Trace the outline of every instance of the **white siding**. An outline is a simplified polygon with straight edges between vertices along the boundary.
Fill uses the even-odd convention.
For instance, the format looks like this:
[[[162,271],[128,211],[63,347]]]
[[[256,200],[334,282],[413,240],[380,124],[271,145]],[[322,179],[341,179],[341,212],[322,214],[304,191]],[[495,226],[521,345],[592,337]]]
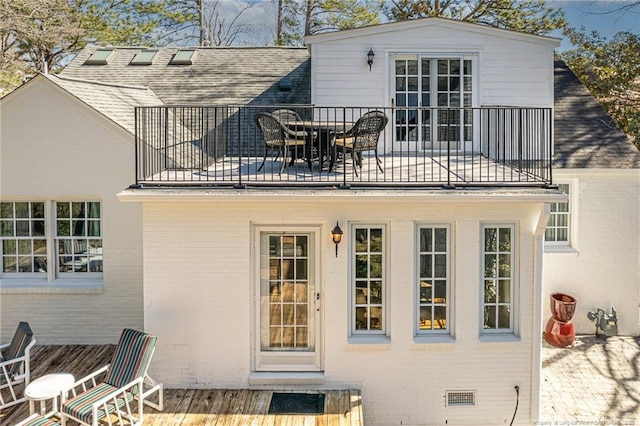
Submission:
[[[1,182],[0,195],[2,200],[100,200],[102,204],[102,223],[104,258],[103,289],[88,288],[80,278],[72,289],[52,282],[35,288],[14,287],[15,280],[4,279],[0,286],[0,320],[2,342],[10,339],[19,321],[29,321],[38,343],[73,344],[115,343],[123,327],[143,328],[142,286],[141,205],[119,203],[116,194],[134,182],[133,137],[45,79],[39,78],[2,100],[1,133]]]
[[[587,313],[601,307],[609,313],[614,306],[618,313],[619,335],[640,335],[638,312],[640,301],[640,201],[640,172],[636,170],[554,170],[554,179],[560,183],[563,179],[577,179],[577,186],[572,186],[580,210],[572,214],[572,219],[577,221],[574,250],[563,252],[546,252],[544,258],[543,322],[549,319],[549,295],[554,292],[565,292],[577,298],[576,312],[572,320],[578,333],[595,334],[595,324],[587,318]]]
[[[424,26],[390,32],[383,32],[333,41],[320,41],[312,45],[312,102],[318,105],[390,106],[389,88],[393,70],[390,55],[394,53],[449,54],[476,54],[478,63],[475,71],[478,84],[475,88],[479,95],[479,105],[524,106],[540,106],[551,107],[553,103],[553,47],[551,43],[521,38],[507,38],[504,32],[478,31],[468,31],[466,25],[455,29],[448,26],[433,25],[427,22]],[[370,72],[366,61],[366,54],[371,47],[375,53],[374,62]]]
[[[498,203],[366,202],[351,199],[339,201],[300,196],[293,206],[274,197],[272,202],[186,201],[144,203],[145,322],[147,330],[159,337],[153,370],[155,375],[170,387],[217,388],[243,388],[248,386],[251,372],[252,264],[251,225],[309,225],[321,227],[323,328],[325,383],[319,387],[354,387],[362,389],[366,424],[396,424],[506,424],[513,414],[516,384],[522,389],[518,417],[524,425],[531,423],[532,380],[534,357],[540,346],[540,335],[534,335],[534,324],[540,320],[535,305],[534,231],[542,204]],[[348,258],[348,235],[344,237],[337,259],[329,232],[338,220],[345,231],[351,221],[387,224],[389,248],[389,344],[359,344],[348,341]],[[413,338],[414,270],[414,239],[416,223],[449,223],[452,227],[452,274],[454,282],[455,341],[443,343],[415,343]],[[480,225],[484,222],[515,223],[518,228],[519,339],[503,342],[486,342],[479,339],[480,255]],[[470,408],[444,408],[445,390],[477,390],[478,406]]]

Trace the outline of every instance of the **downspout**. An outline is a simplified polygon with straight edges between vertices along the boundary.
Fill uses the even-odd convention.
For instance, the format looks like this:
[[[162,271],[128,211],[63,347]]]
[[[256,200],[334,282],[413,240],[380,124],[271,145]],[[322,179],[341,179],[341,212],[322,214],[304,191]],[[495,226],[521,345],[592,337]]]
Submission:
[[[545,203],[541,209],[539,218],[534,231],[534,294],[534,308],[533,306],[534,317],[532,335],[533,354],[532,358],[531,399],[531,419],[534,423],[538,423],[540,412],[540,394],[542,367],[541,363],[542,329],[542,296],[543,274],[544,235],[550,214],[550,203]]]

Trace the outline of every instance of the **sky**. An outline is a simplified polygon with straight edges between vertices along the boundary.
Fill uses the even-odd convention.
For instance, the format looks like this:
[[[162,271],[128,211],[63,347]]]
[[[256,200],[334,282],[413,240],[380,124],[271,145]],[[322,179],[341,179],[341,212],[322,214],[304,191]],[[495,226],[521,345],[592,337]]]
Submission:
[[[595,30],[609,39],[619,31],[629,31],[640,34],[640,3],[633,8],[623,8],[634,3],[638,3],[640,0],[546,0],[549,5],[562,8],[569,25],[575,28],[583,26],[589,31]],[[275,18],[276,0],[247,0],[255,5],[243,12],[242,17],[244,22],[251,23],[254,27],[254,32],[259,31],[264,33],[261,38],[272,41]],[[236,0],[219,0],[218,5],[225,16],[235,16],[244,2]],[[572,47],[564,39],[559,50],[565,50]],[[560,32],[548,34],[559,38],[563,38]]]
[[[600,35],[604,36],[608,39],[612,38],[615,34],[621,31],[630,31],[636,33],[640,33],[640,4],[630,9],[624,7],[638,2],[637,0],[631,1],[593,0],[547,0],[549,5],[562,8],[565,13],[565,17],[570,27],[579,28],[583,26],[589,31],[598,31]],[[566,50],[572,46],[564,39],[559,50]],[[556,32],[548,35],[560,38],[562,38],[562,33]]]

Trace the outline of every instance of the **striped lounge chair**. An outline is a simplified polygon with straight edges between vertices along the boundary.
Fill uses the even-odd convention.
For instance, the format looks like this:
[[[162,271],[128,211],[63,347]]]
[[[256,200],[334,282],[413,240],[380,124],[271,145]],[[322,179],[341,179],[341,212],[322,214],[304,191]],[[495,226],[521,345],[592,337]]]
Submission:
[[[30,378],[30,352],[36,342],[31,329],[27,322],[20,322],[13,337],[11,343],[0,345],[0,410],[17,404],[27,400],[24,395],[24,388],[29,384]]]
[[[15,424],[15,426],[60,426],[60,423],[57,422],[48,417],[43,416],[36,413],[20,422]]]
[[[84,425],[93,426],[104,420],[123,425],[141,425],[143,420],[143,405],[145,404],[161,411],[163,407],[163,385],[155,382],[148,376],[147,371],[155,349],[156,337],[131,329],[124,329],[115,350],[110,364],[81,379],[74,384],[69,398],[63,398],[60,415],[62,426],[70,419]],[[150,400],[150,396],[157,392],[157,402]]]

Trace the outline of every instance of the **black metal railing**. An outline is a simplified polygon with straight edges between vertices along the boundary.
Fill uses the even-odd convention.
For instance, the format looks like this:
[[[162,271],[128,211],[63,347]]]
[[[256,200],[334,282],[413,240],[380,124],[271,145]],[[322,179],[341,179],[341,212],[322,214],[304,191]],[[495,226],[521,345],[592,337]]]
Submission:
[[[139,107],[135,108],[136,146],[136,186],[301,186],[314,187],[391,186],[414,187],[447,186],[546,186],[552,183],[552,108],[510,107],[439,108],[400,107],[324,107],[304,105],[226,105],[222,106],[175,106]],[[259,127],[256,117],[265,112],[274,114],[285,131],[284,146],[279,146]],[[383,112],[387,123],[377,136],[366,130],[368,118],[372,110]]]

